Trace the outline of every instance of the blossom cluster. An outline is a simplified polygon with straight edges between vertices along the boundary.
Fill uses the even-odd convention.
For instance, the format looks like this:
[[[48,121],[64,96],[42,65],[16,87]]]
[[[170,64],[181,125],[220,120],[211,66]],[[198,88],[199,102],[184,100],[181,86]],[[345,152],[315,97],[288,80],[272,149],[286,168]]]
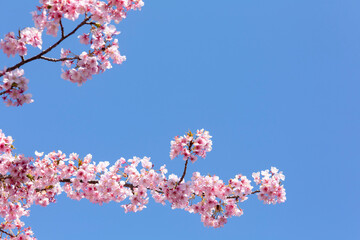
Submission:
[[[103,72],[113,67],[110,61],[110,58],[114,64],[120,64],[126,60],[126,56],[121,56],[119,51],[118,40],[112,38],[119,33],[113,25],[102,25],[100,26],[94,25],[91,30],[91,37],[87,34],[80,35],[79,37],[81,44],[91,44],[89,48],[94,49],[89,53],[83,52],[78,56],[69,60],[64,60],[63,62],[69,69],[63,71],[61,77],[66,80],[76,83],[80,85],[90,79],[92,79],[92,76]],[[75,55],[69,49],[67,50],[62,49],[60,59],[66,59],[71,54]]]
[[[197,133],[195,135],[190,132],[183,136],[176,136],[171,143],[170,158],[173,159],[182,154],[184,160],[190,159],[193,163],[197,160],[197,156],[204,158],[206,157],[206,153],[212,151],[212,141],[208,131],[202,130],[197,130]]]
[[[271,174],[269,170],[263,171],[263,179],[259,178],[258,173],[253,174],[256,183],[261,185],[259,190],[254,191],[250,181],[247,177],[240,174],[231,179],[226,183],[217,176],[204,176],[197,172],[193,173],[190,181],[183,181],[175,174],[167,175],[166,165],[161,166],[159,170],[155,170],[150,158],[146,157],[140,158],[134,157],[128,160],[121,158],[111,166],[109,162],[94,163],[90,154],[81,159],[78,154],[74,153],[67,155],[59,151],[46,154],[35,152],[36,158],[27,157],[13,154],[12,137],[6,137],[0,130],[0,215],[4,220],[0,225],[0,229],[2,233],[2,239],[35,239],[30,227],[25,228],[20,218],[24,216],[29,216],[30,212],[29,208],[35,204],[45,206],[56,202],[56,196],[64,192],[70,198],[75,200],[88,199],[91,203],[102,204],[112,201],[123,202],[122,206],[126,212],[135,212],[143,210],[149,202],[149,192],[155,201],[164,205],[169,202],[172,208],[182,209],[191,213],[199,214],[204,225],[216,228],[224,226],[228,219],[234,216],[240,216],[244,213],[239,204],[247,199],[249,195],[258,194],[260,199],[265,201],[262,194],[266,192],[268,200],[275,194],[279,203],[285,201],[285,191],[283,186],[272,186],[273,182],[279,180],[284,180],[282,173],[271,167]],[[198,137],[210,138],[208,133],[200,129]],[[278,197],[279,187],[281,187],[282,196]],[[14,232],[19,232],[15,236]]]
[[[24,93],[26,92],[28,88],[28,84],[29,80],[28,79],[24,77],[24,70],[22,69],[15,69],[14,71],[6,72],[5,73],[3,77],[3,84],[0,84],[0,93],[3,89],[2,99],[6,102],[7,106],[17,106],[22,105],[25,103],[29,103],[33,102],[32,95],[29,93]]]
[[[256,184],[260,185],[260,189],[258,195],[259,200],[261,200],[268,204],[272,204],[285,202],[286,198],[286,193],[282,183],[285,179],[285,177],[281,171],[274,167],[271,167],[270,173],[269,170],[261,171],[262,179],[260,176],[260,172],[254,173],[252,175]]]
[[[11,136],[7,136],[7,138],[5,135],[0,128],[0,153],[11,153],[12,150],[12,146],[13,140]]]
[[[19,70],[18,68],[28,62],[39,59],[55,62],[60,62],[68,67],[60,76],[64,79],[76,83],[80,85],[92,78],[92,76],[103,72],[108,69],[112,68],[112,64],[120,64],[126,60],[126,57],[121,55],[119,51],[118,40],[114,37],[120,33],[112,23],[118,23],[126,17],[128,11],[140,9],[144,4],[142,0],[110,0],[106,1],[96,0],[41,0],[40,5],[32,14],[35,27],[28,27],[20,31],[17,37],[14,32],[7,33],[0,42],[0,48],[8,57],[18,55],[21,57],[21,62],[11,67],[6,68],[0,75],[4,77],[4,84],[0,85],[0,96],[5,95],[4,99],[9,106],[17,106],[32,102],[30,95],[23,94],[24,88],[17,88],[11,85],[11,89],[4,87],[6,74],[14,70]],[[84,26],[89,26],[89,32],[78,36],[81,44],[89,45],[89,51],[78,54],[69,49],[66,50],[62,49],[59,59],[51,58],[44,56],[68,37],[74,34],[77,30]],[[42,49],[42,34],[46,29],[46,33],[55,37],[61,32],[61,38],[55,43],[35,56],[24,59],[28,52],[27,45]],[[75,21],[79,19],[84,14],[84,18],[73,30],[66,34],[62,23],[64,19]]]
[[[27,49],[26,44],[31,45],[34,47],[38,47],[40,50],[42,47],[42,32],[38,30],[39,29],[33,27],[31,28],[28,27],[20,31],[20,36],[16,37],[14,33],[15,32],[11,32],[7,34],[6,34],[5,38],[0,41],[0,47],[7,56],[15,56],[17,53],[19,56],[23,56],[27,55]]]

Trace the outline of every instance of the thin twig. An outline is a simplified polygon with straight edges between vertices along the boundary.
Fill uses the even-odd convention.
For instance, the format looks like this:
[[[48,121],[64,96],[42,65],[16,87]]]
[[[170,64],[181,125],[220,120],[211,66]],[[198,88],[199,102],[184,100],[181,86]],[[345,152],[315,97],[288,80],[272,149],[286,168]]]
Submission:
[[[175,187],[177,187],[183,180],[186,174],[187,166],[189,158],[188,158],[185,163],[185,165],[183,173],[180,179],[176,185]]]

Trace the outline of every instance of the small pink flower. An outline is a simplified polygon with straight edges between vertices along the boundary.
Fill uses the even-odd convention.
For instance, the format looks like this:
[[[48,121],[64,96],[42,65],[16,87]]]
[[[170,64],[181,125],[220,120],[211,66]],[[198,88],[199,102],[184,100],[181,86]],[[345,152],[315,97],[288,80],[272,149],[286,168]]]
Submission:
[[[80,39],[80,43],[85,44],[86,44],[86,45],[90,43],[90,41],[89,34],[85,34],[85,33],[77,37]]]
[[[38,47],[40,50],[42,47],[42,36],[41,31],[40,31],[36,28],[31,28],[27,27],[20,32],[20,41],[26,44],[29,44],[33,46],[34,47]]]

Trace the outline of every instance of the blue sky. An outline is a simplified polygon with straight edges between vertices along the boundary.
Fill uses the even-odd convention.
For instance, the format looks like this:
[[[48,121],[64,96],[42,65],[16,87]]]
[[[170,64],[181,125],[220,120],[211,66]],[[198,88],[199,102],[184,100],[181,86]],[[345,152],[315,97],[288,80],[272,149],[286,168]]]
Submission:
[[[261,0],[211,1],[146,1],[142,12],[132,12],[127,19],[118,25],[120,49],[127,57],[127,61],[79,87],[60,78],[61,70],[60,63],[34,62],[24,67],[35,102],[20,108],[10,108],[0,105],[0,128],[8,135],[13,136],[18,153],[33,155],[35,150],[48,152],[59,149],[67,153],[92,154],[95,161],[116,161],[119,157],[150,156],[157,167],[166,163],[170,173],[181,174],[184,162],[179,159],[169,161],[170,140],[175,136],[184,134],[188,130],[207,129],[213,137],[213,150],[207,158],[190,165],[189,172],[198,171],[217,175],[226,180],[239,173],[250,176],[252,172],[276,166],[286,174],[287,203],[274,206],[264,205],[254,197],[242,204],[244,216],[230,219],[223,229],[211,229],[203,227],[199,216],[151,202],[146,210],[133,214],[125,214],[120,204],[94,205],[85,200],[77,202],[60,195],[57,203],[45,208],[34,206],[30,217],[24,220],[32,227],[39,240],[128,238],[165,239],[212,239],[229,238],[260,239],[360,239],[359,182],[360,102],[360,1],[351,0],[319,0],[315,1]],[[4,1],[0,10],[0,29],[1,39],[7,32],[33,25],[30,14],[35,8],[35,1]],[[1,53],[0,67],[12,65],[18,59],[9,59]],[[79,46],[76,38],[66,41],[65,46]],[[55,40],[51,37],[45,37],[47,45]],[[58,56],[59,48],[53,56]]]

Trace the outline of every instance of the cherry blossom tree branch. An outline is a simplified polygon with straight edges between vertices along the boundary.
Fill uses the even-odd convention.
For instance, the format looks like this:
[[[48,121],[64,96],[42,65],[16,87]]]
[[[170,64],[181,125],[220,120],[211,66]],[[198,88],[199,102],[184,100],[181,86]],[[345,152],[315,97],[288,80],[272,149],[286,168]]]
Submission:
[[[13,89],[11,88],[2,92],[0,92],[0,96],[9,92],[11,90],[9,89]]]
[[[134,186],[134,185],[129,183],[126,183],[122,186],[129,188],[130,188],[133,192],[134,188],[138,188],[138,186]],[[64,179],[60,180],[60,182],[67,183],[72,183],[71,179]],[[92,184],[97,184],[100,182],[97,180],[90,180],[92,181],[87,181],[87,183]],[[163,191],[155,190],[157,192],[163,194],[161,193],[165,193]],[[146,188],[149,190],[153,190],[154,189]],[[83,182],[81,179],[80,182]]]
[[[74,34],[77,30],[87,23],[87,22],[91,17],[92,16],[88,16],[76,27],[69,33],[61,37],[58,41],[48,48],[40,53],[30,58],[24,60],[11,67],[7,68],[6,70],[1,73],[0,72],[0,77],[1,77],[7,72],[12,71],[16,69],[29,62],[42,58],[42,56],[48,53],[57,46],[70,36]]]
[[[46,60],[52,62],[59,62],[68,60],[72,60],[81,59],[77,56],[70,58],[60,58],[60,59],[45,57],[46,56],[41,56],[40,59]]]
[[[175,188],[182,182],[186,174],[188,161],[190,157],[188,157],[185,163],[184,170],[182,175],[180,179],[176,185]],[[188,145],[188,149],[190,153],[191,152],[191,148],[194,142],[192,141],[194,140],[191,140]],[[191,132],[188,133],[191,134]]]
[[[180,179],[176,185],[175,187],[177,187],[183,180],[186,174],[188,161],[190,159],[187,159],[185,163],[184,170],[182,175]]]
[[[5,234],[9,236],[14,238],[16,236],[12,234],[5,231],[1,228],[0,227],[0,232]]]
[[[133,184],[125,183],[124,186],[132,189],[136,187]],[[58,182],[68,183],[72,183],[71,179],[63,179]],[[97,184],[100,182],[97,180],[89,180],[91,181],[87,181],[87,183],[92,184]],[[83,181],[81,180],[79,181],[83,183]]]
[[[226,198],[229,199],[235,199],[237,200],[241,197],[239,196],[230,196]],[[256,194],[254,193],[259,193],[260,191],[261,190],[257,190],[252,192],[248,195]]]
[[[61,30],[61,35],[63,39],[65,37],[63,23],[62,25],[62,21],[61,18],[59,22]]]
[[[122,186],[129,188],[130,188],[133,192],[134,188],[138,188],[138,186],[133,186],[135,185],[128,183],[126,183]],[[72,183],[72,179],[68,178],[67,179],[63,179],[59,180],[59,182],[66,183]],[[184,178],[186,171],[186,166],[188,162],[188,160],[185,165],[185,169],[183,174],[178,184],[180,184]],[[7,176],[0,175],[0,180],[4,180],[8,178],[11,178],[11,175],[5,175]],[[100,182],[97,180],[91,180],[86,182],[89,184],[97,184]],[[236,199],[236,200],[241,197],[239,196],[229,196],[228,199]],[[260,192],[260,190],[258,190],[251,192],[249,195],[255,194]],[[154,190],[157,192],[161,194],[165,193],[164,192],[159,190]],[[38,192],[43,191],[48,189],[38,189],[36,191]],[[155,189],[146,188],[149,190],[153,190]],[[84,181],[80,180],[81,183],[84,183],[82,182]]]
[[[0,174],[0,180],[4,180],[8,178],[12,178],[11,177],[10,175],[6,175],[6,176]]]
[[[135,188],[138,188],[138,186],[133,186],[135,185],[128,183],[126,183],[122,186],[129,188],[130,188],[133,192]],[[69,179],[62,179],[58,182],[67,183],[72,183],[71,179],[67,178]],[[90,180],[92,181],[87,181],[88,184],[97,184],[100,182],[97,180]],[[147,188],[148,190],[152,190],[156,191],[158,193],[163,194],[164,192],[159,190],[155,190],[153,189]],[[43,191],[48,189],[38,189],[36,191],[38,192]],[[81,180],[80,181],[81,183],[85,183]],[[12,177],[10,176],[6,177],[8,178]],[[1,180],[1,176],[0,178]]]

